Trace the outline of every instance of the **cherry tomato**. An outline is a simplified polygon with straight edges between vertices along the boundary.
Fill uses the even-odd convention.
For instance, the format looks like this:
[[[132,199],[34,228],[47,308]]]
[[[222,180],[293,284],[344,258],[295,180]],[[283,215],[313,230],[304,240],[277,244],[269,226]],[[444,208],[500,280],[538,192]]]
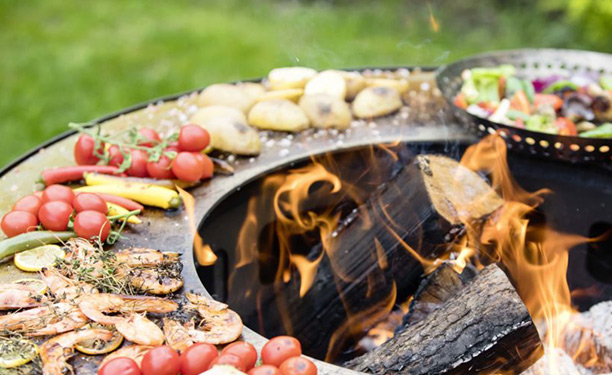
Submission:
[[[73,209],[71,205],[63,201],[51,201],[43,204],[39,210],[38,217],[41,223],[46,229],[54,231],[66,231]]]
[[[147,169],[148,155],[146,151],[140,150],[131,150],[131,164],[127,171],[128,175],[136,177],[147,177],[148,175]]]
[[[77,213],[88,210],[98,211],[106,215],[108,211],[108,208],[105,201],[101,197],[96,194],[90,193],[80,193],[76,195],[73,201],[73,206]]]
[[[180,152],[173,161],[172,170],[176,177],[182,181],[193,182],[199,181],[205,172],[205,165],[202,158],[199,158],[195,153],[187,152]]]
[[[256,349],[250,344],[246,342],[242,341],[238,341],[231,344],[227,346],[222,350],[222,354],[233,354],[237,356],[241,359],[244,366],[246,370],[250,370],[254,367],[258,357]]]
[[[120,357],[111,360],[102,366],[98,371],[97,375],[140,375],[142,374],[138,365],[135,361],[130,358],[124,357]]]
[[[214,360],[211,364],[211,368],[216,365],[228,365],[233,367],[242,372],[247,372],[243,362],[241,358],[233,354],[225,353],[227,354],[222,354]]]
[[[198,375],[209,369],[212,362],[217,358],[218,354],[217,348],[213,345],[205,343],[197,343],[192,345],[182,352],[180,356],[180,365],[181,363],[180,371],[182,375]]]
[[[24,197],[23,197],[16,202],[13,207],[13,211],[22,211],[29,212],[35,215],[37,215],[41,205],[44,203],[41,198],[34,195],[29,195]]]
[[[177,375],[180,370],[180,359],[178,353],[168,346],[159,346],[148,351],[143,358],[141,365],[141,370],[143,375]]]
[[[91,239],[99,236],[101,242],[105,241],[109,234],[111,225],[105,214],[98,211],[86,210],[77,214],[74,220],[74,232],[80,237],[87,239]]]
[[[208,131],[197,125],[190,124],[182,127],[179,132],[179,137],[178,139],[179,147],[182,151],[186,151],[199,152],[205,149],[210,143],[210,135]]]
[[[139,146],[150,147],[152,147],[162,141],[160,137],[156,131],[150,128],[142,128],[138,130],[138,133],[141,139],[138,143]]]
[[[147,171],[150,176],[157,179],[172,179],[175,177],[171,167],[172,163],[171,159],[162,154],[157,162],[148,162],[146,166]]]
[[[109,165],[118,167],[123,163],[124,159],[124,157],[122,153],[120,148],[116,145],[113,145],[109,148],[108,152],[109,156],[109,161],[108,163]]]
[[[261,365],[251,369],[248,373],[248,375],[281,375],[281,374],[280,370],[276,367],[271,365]]]
[[[99,160],[98,156],[95,155],[95,141],[90,135],[82,134],[78,139],[75,145],[74,152],[74,157],[77,164],[82,165],[92,165],[96,164]],[[102,144],[98,152],[100,154],[104,147]]]
[[[278,336],[267,342],[262,349],[261,356],[263,364],[270,364],[278,367],[286,360],[292,357],[299,357],[302,353],[300,342],[295,338],[288,336]]]
[[[306,358],[302,357],[292,357],[283,362],[279,369],[282,375],[317,375],[317,368],[312,361]]]
[[[71,205],[74,199],[75,195],[73,191],[68,187],[63,185],[55,184],[47,187],[43,192],[42,199],[43,203],[55,201],[62,201]]]
[[[20,234],[30,231],[34,230],[38,224],[38,220],[36,216],[30,212],[22,211],[12,211],[4,215],[0,224],[1,229],[5,233],[7,237],[13,237]]]
[[[202,177],[199,179],[207,179],[212,177],[214,173],[214,165],[211,158],[204,154],[198,152],[193,154],[202,162],[204,166]]]

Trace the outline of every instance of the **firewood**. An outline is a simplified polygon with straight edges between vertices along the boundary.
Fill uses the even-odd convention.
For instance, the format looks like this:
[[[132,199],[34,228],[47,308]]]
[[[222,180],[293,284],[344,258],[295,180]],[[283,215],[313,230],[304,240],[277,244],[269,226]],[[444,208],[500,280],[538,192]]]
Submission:
[[[444,302],[463,289],[477,274],[477,270],[472,265],[468,264],[461,273],[457,272],[453,264],[447,261],[442,264],[422,281],[409,307],[409,311],[404,317],[401,329],[410,324],[413,324],[425,318],[432,312],[442,306]]]
[[[424,272],[422,261],[431,261],[448,249],[450,243],[464,232],[464,222],[470,222],[475,226],[500,207],[503,201],[482,177],[450,158],[436,155],[420,155],[405,162],[388,182],[372,190],[369,200],[351,214],[344,218],[331,239],[333,257],[324,256],[319,264],[311,287],[303,297],[299,296],[300,278],[295,270],[290,281],[280,285],[272,285],[251,293],[259,299],[237,298],[228,302],[239,311],[251,311],[254,303],[267,308],[244,320],[262,322],[258,330],[268,336],[289,333],[297,337],[310,350],[307,354],[321,358],[327,354],[331,359],[352,340],[358,340],[374,321],[376,314],[384,313],[383,305],[388,307],[396,300],[401,301],[414,293]],[[276,265],[259,261],[260,279],[274,272]],[[323,250],[319,244],[306,254],[308,259],[317,259]]]
[[[422,320],[413,324],[376,349],[347,363],[347,367],[359,371],[375,374],[421,375],[432,374],[468,374],[519,373],[533,364],[543,353],[542,344],[535,326],[526,308],[505,274],[498,266],[493,264],[483,269],[473,281]]]

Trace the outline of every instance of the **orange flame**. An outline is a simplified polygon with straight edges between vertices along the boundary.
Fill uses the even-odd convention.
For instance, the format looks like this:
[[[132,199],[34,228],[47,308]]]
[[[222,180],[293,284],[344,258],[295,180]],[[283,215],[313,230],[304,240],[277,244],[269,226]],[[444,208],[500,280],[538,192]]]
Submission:
[[[203,244],[202,238],[197,231],[195,217],[195,200],[193,196],[184,190],[177,186],[176,188],[184,203],[189,222],[189,227],[191,232],[194,237],[194,248],[197,262],[203,266],[208,266],[212,265],[216,262],[217,258],[210,246],[206,244]]]

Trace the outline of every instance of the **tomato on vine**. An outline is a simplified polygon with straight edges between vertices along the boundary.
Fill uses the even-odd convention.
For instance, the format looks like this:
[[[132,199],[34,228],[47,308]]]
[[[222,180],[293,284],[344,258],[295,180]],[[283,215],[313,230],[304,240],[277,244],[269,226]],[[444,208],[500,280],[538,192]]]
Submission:
[[[158,133],[154,130],[150,128],[142,128],[138,130],[138,135],[140,140],[137,144],[144,147],[152,147],[160,143],[161,139]]]
[[[147,167],[148,159],[148,155],[146,151],[140,150],[131,150],[131,163],[128,169],[127,168],[127,172],[130,176],[139,177],[148,177]]]
[[[24,211],[32,213],[33,215],[37,215],[39,210],[43,203],[42,199],[34,195],[29,195],[21,198],[14,204],[12,210],[15,211]]]
[[[76,195],[73,201],[73,206],[77,213],[88,210],[98,211],[106,215],[108,211],[108,208],[105,201],[101,197],[96,194],[90,193],[80,193]]]
[[[63,201],[52,201],[43,204],[39,210],[38,217],[41,223],[46,229],[54,231],[65,231],[67,228],[74,208],[69,204]]]
[[[201,179],[205,171],[206,166],[204,161],[196,153],[188,152],[179,152],[173,162],[172,171],[180,180],[190,182],[195,182]]]
[[[165,155],[160,155],[158,162],[153,162],[149,161],[146,166],[147,171],[150,176],[157,179],[172,179],[175,177],[172,171],[172,160]]]
[[[30,231],[35,230],[38,224],[38,220],[35,215],[29,212],[23,211],[12,211],[4,215],[0,224],[1,229],[5,233],[7,237],[13,237],[26,232]]]
[[[45,203],[55,201],[61,201],[72,205],[75,195],[72,189],[63,185],[55,184],[49,186],[43,191],[42,196],[42,202]]]
[[[204,150],[210,143],[210,135],[208,131],[197,125],[190,124],[181,127],[178,138],[178,144],[181,151],[187,151],[198,152]]]
[[[74,157],[77,164],[82,165],[93,165],[97,163],[100,159],[96,154],[103,152],[103,143],[98,150],[95,149],[96,145],[96,142],[92,136],[85,134],[79,135],[79,137],[75,145],[74,152]]]
[[[80,237],[87,239],[91,239],[95,237],[99,237],[100,241],[103,242],[107,240],[111,227],[110,221],[107,219],[106,215],[98,211],[86,210],[77,214],[74,220],[74,232]]]

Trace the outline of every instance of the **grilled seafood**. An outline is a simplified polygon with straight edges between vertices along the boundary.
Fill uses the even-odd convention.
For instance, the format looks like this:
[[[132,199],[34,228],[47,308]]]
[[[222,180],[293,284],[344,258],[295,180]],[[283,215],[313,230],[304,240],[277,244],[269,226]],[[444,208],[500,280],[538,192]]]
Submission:
[[[2,316],[0,316],[0,330],[19,330],[23,331],[30,336],[37,336],[57,334],[66,332],[83,327],[89,321],[76,305],[66,302],[60,302]]]
[[[123,317],[105,315],[104,313],[117,313],[128,314],[138,312],[169,313],[175,310],[179,307],[175,302],[165,299],[157,297],[135,296],[122,296],[113,294],[102,293],[98,294],[93,294],[83,297],[79,303],[79,307],[83,313],[93,321],[103,324],[116,324]]]
[[[130,285],[137,290],[146,293],[157,295],[162,295],[172,293],[180,289],[183,285],[183,281],[180,276],[182,265],[178,263],[160,265],[154,268],[139,268],[119,267],[117,270],[117,275],[129,281]]]
[[[119,277],[129,281],[132,287],[142,292],[158,295],[172,293],[180,289],[183,285],[183,281],[181,275],[182,265],[179,261],[179,254],[172,252],[162,252],[157,250],[142,248],[133,248],[117,252],[116,257],[119,266],[115,272]]]
[[[145,345],[162,345],[164,340],[164,335],[162,331],[159,327],[144,316],[135,313],[142,312],[167,313],[175,310],[179,307],[175,302],[165,299],[156,297],[134,296],[122,296],[110,294],[93,294],[82,298],[79,303],[79,307],[86,316],[97,323],[109,325],[114,325],[117,330],[127,339],[138,344]],[[123,314],[118,316],[109,316],[104,313],[118,313]]]
[[[173,319],[167,318],[163,318],[163,332],[165,336],[167,344],[175,350],[179,351],[183,351],[194,343],[189,331],[194,328],[193,320],[183,324],[178,321]]]
[[[142,315],[138,314],[133,314],[127,318],[123,318],[115,324],[115,328],[128,340],[141,345],[156,346],[163,345],[165,338],[164,334],[162,331],[157,325]]]
[[[51,339],[44,343],[40,349],[40,354],[43,364],[43,375],[62,375],[66,373],[74,373],[71,367],[67,362],[74,352],[74,346],[80,342],[86,340],[93,339],[110,340],[114,334],[110,331],[105,329],[86,329],[88,330],[75,331],[62,334]]]
[[[125,357],[133,359],[140,367],[143,357],[153,346],[137,345],[131,345],[122,348],[110,354],[104,358],[99,367],[101,367],[108,362],[116,358]]]
[[[130,249],[122,250],[116,253],[116,258],[119,263],[124,264],[130,267],[154,267],[161,263],[170,262],[174,263],[179,261],[179,254],[174,252],[162,252],[158,250],[143,248],[132,248]]]
[[[65,276],[55,269],[43,269],[41,272],[41,277],[53,295],[60,300],[65,300],[69,299],[72,300],[80,296],[85,293],[87,294],[98,293],[98,290],[92,285],[82,282],[76,281]]]
[[[0,284],[0,310],[9,310],[14,309],[36,307],[41,305],[47,301],[47,298],[43,295],[39,294],[29,286],[17,284]]]
[[[194,342],[202,342],[217,345],[232,342],[239,338],[242,333],[243,325],[242,321],[239,315],[228,308],[228,306],[207,297],[192,293],[186,293],[186,297],[189,302],[183,309],[187,311],[192,310],[197,314],[197,320],[193,317],[188,318],[186,322],[180,322],[180,319],[167,318],[164,322],[164,329],[166,333],[166,337],[171,345],[181,346],[184,345],[184,329],[188,332],[190,339]]]

